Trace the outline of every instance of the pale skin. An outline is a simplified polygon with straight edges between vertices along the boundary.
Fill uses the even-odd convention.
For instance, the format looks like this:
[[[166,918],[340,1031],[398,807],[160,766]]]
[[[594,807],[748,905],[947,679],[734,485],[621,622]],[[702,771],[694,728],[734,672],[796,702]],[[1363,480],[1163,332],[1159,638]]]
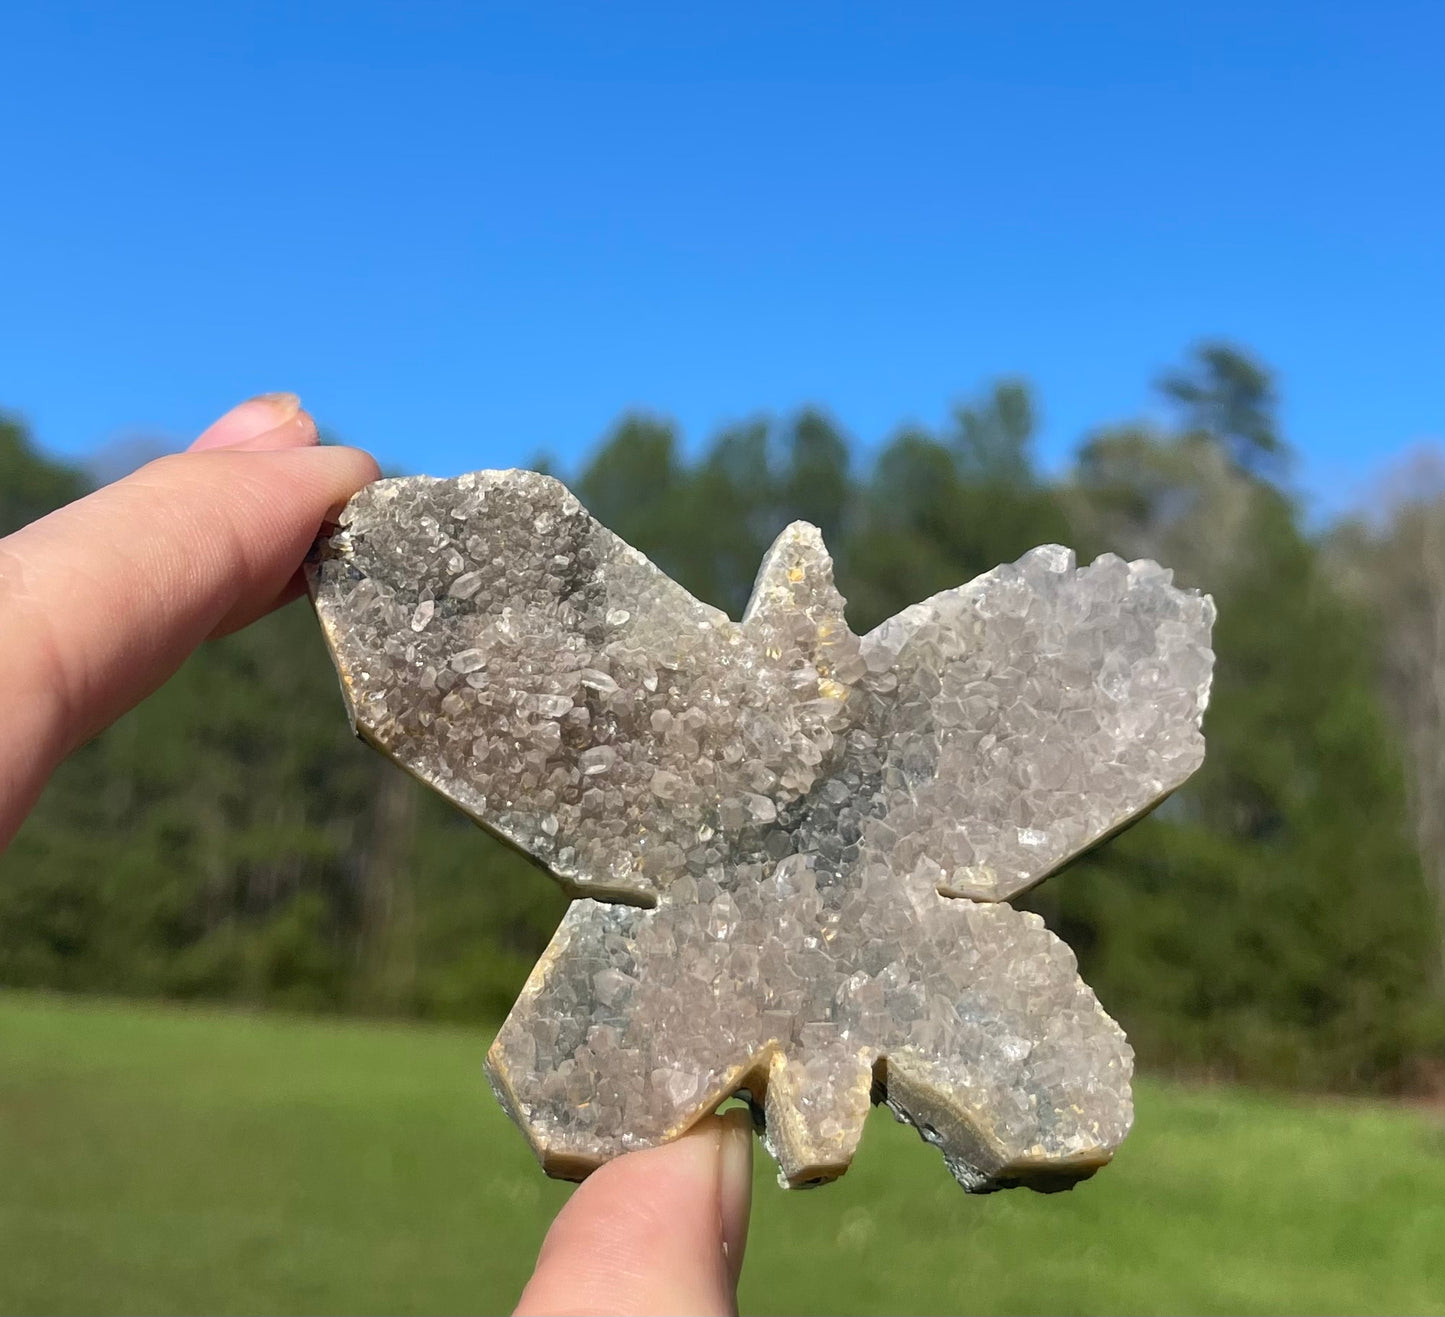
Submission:
[[[162,459],[0,540],[0,669],[8,684],[6,736],[0,740],[0,849],[9,842],[55,767],[67,754],[163,683],[201,642],[240,629],[301,592],[299,567],[320,526],[353,492],[379,475],[372,457],[351,448],[319,446],[315,424],[292,394],[251,398],[215,422],[184,453]],[[745,1112],[710,1117],[674,1144],[621,1157],[601,1168],[578,1188],[551,1226],[517,1309],[518,1314],[734,1313],[750,1205],[751,1133]]]

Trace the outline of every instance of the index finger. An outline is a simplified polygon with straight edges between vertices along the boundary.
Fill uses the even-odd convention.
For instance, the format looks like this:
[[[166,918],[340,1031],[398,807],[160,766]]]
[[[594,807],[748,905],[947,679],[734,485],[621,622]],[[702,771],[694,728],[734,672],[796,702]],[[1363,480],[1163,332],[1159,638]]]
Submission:
[[[379,474],[372,458],[351,448],[298,447],[280,451],[209,449],[163,458],[0,541],[0,675],[4,678],[7,716],[0,725],[0,846],[10,839],[53,767],[67,752],[160,685],[204,638],[250,621],[282,597],[327,515]]]

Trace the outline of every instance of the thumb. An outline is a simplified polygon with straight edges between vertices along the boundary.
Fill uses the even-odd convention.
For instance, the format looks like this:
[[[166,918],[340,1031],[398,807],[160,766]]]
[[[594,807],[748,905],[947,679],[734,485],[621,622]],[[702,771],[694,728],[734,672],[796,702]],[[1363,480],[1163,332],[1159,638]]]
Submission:
[[[752,1132],[748,1112],[736,1110],[706,1119],[679,1140],[660,1147],[628,1154],[600,1167],[577,1190],[547,1232],[534,1273],[515,1311],[522,1317],[541,1317],[545,1314],[596,1314],[600,1317],[641,1317],[645,1314],[728,1314],[736,1312],[736,1286],[746,1239],[751,1191]]]

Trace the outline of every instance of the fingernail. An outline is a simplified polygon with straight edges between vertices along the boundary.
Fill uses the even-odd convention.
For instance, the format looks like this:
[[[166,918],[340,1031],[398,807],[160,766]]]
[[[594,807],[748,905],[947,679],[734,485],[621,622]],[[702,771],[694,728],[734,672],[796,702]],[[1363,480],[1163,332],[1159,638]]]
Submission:
[[[207,429],[191,446],[191,451],[230,448],[249,443],[292,422],[300,412],[300,398],[289,391],[258,395],[234,407]]]
[[[287,391],[261,393],[248,400],[250,403],[266,405],[276,413],[275,423],[280,424],[294,416],[300,410],[301,400],[297,394]]]
[[[719,1138],[719,1204],[722,1223],[723,1245],[733,1282],[736,1286],[741,1270],[747,1239],[752,1190],[753,1134],[751,1116],[747,1110],[738,1108],[721,1114]]]

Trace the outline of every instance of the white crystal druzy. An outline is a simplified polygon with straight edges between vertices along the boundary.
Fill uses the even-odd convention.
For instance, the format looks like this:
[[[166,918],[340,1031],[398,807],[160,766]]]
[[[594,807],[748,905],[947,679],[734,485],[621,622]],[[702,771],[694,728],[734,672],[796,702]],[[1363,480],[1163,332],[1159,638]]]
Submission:
[[[380,481],[357,494],[309,567],[312,591],[357,731],[496,834],[535,858],[577,896],[487,1058],[493,1086],[551,1173],[578,1177],[613,1155],[673,1138],[740,1089],[755,1102],[785,1183],[800,1185],[839,1175],[850,1163],[870,1100],[886,1102],[938,1146],[965,1188],[1065,1185],[1106,1163],[1130,1126],[1132,1051],[1077,973],[1073,954],[1032,915],[1002,904],[1156,804],[1199,766],[1211,664],[1212,601],[1176,587],[1157,565],[1105,556],[1084,569],[1055,545],[908,609],[861,639],[850,632],[819,532],[798,522],[769,551],[741,624],[698,601],[595,520],[559,482],[533,472]]]

